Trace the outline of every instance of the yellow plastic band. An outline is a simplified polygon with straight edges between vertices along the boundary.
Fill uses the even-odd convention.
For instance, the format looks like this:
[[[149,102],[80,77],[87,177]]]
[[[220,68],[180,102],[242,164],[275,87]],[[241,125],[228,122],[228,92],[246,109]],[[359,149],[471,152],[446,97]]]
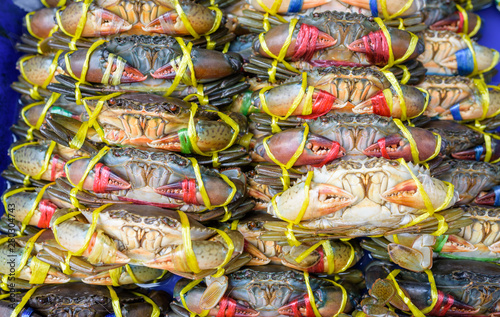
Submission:
[[[41,52],[40,44],[43,39],[42,37],[38,36],[33,32],[31,24],[31,20],[30,17],[35,14],[35,11],[33,11],[26,14],[25,18],[25,22],[27,30],[30,35],[40,41],[37,44],[37,51],[39,54],[43,54],[42,50]]]
[[[226,200],[222,205],[212,205],[209,198],[205,188],[201,174],[199,165],[196,159],[191,157],[188,157],[192,164],[195,175],[196,181],[203,200],[204,204],[207,209],[212,209],[218,207],[222,207],[228,205],[232,200],[237,191],[236,187],[233,182],[229,180],[227,176],[223,174],[218,174],[232,189],[231,193]]]
[[[214,228],[210,228],[216,231],[224,240],[227,245],[227,251],[226,256],[223,262],[217,268],[217,272],[212,276],[215,278],[222,277],[220,276],[224,275],[225,271],[224,267],[228,264],[232,257],[234,250],[234,244],[230,237],[224,231]]]
[[[401,121],[406,121],[407,119],[407,110],[404,95],[400,86],[394,74],[388,71],[382,71],[385,76],[387,79],[391,84],[393,88],[396,92],[399,98],[399,100],[401,111]],[[390,109],[392,115],[392,106]]]
[[[239,139],[238,144],[242,145],[244,147],[248,150],[250,143],[252,139],[253,135],[252,133],[248,133]]]
[[[40,180],[41,176],[45,173],[51,160],[49,160],[56,145],[55,141],[51,141],[44,158],[44,163],[39,173],[31,177],[36,180]],[[30,142],[28,143],[24,143],[14,147],[11,149],[10,154],[13,166],[15,167],[17,171],[24,175],[28,175],[24,173],[18,168],[14,153],[17,150],[23,147],[31,145],[40,144],[37,142]]]
[[[381,10],[385,20],[391,20],[402,15],[402,14],[410,8],[413,3],[413,0],[406,1],[405,5],[398,11],[392,15],[389,15],[388,11],[387,10],[387,5],[386,0],[379,0],[381,1],[380,5],[382,10]]]
[[[392,40],[390,34],[385,25],[381,19],[375,16],[374,20],[379,26],[385,37],[387,42],[388,47],[389,59],[387,65],[383,68],[382,69],[384,70],[393,66],[394,64],[394,56],[392,48]]]
[[[190,145],[194,152],[200,155],[205,156],[212,156],[216,152],[224,151],[230,147],[234,144],[237,138],[240,131],[239,125],[231,118],[227,115],[221,112],[216,111],[212,110],[206,110],[206,111],[215,113],[228,125],[233,129],[233,133],[232,137],[230,141],[223,149],[216,151],[211,151],[205,152],[201,151],[197,145],[197,141],[196,125],[194,119],[196,113],[198,108],[198,105],[194,103],[191,103],[190,116],[188,127],[188,136],[190,143]]]
[[[272,15],[276,17],[280,22],[285,23],[287,22],[283,17],[277,14],[278,11],[282,3],[282,0],[275,0],[271,8],[269,8],[264,4],[262,0],[257,0],[257,2],[262,9],[266,12],[265,17],[266,19],[270,15]],[[266,30],[266,32],[269,28],[269,24],[268,27]]]
[[[61,94],[57,93],[52,93],[50,97],[45,104],[45,105],[35,125],[36,126],[32,126],[26,116],[25,112],[31,108],[35,106],[37,106],[43,104],[43,102],[31,104],[25,107],[21,110],[21,115],[26,124],[30,127],[27,132],[27,139],[32,141],[33,137],[33,130],[38,130],[41,126],[45,120],[46,116],[47,113],[51,106],[57,101]]]
[[[413,162],[414,164],[418,164],[421,162],[419,158],[419,153],[417,145],[412,135],[406,127],[402,124],[401,120],[397,119],[398,118],[393,118],[393,121],[397,126],[410,143],[410,148],[412,156]]]
[[[126,271],[132,279],[134,283],[139,284],[141,283],[137,278],[130,266],[131,265],[127,264],[125,266]]]
[[[95,165],[109,150],[109,148],[105,146],[91,159],[78,184],[75,185],[68,177],[67,179],[74,187],[70,192],[70,198],[72,205],[80,209],[82,205],[80,205],[76,196],[79,191],[83,191],[83,185],[89,173]],[[66,175],[69,175],[68,166],[73,162],[79,159],[90,158],[88,157],[80,157],[69,160],[64,167]]]
[[[263,87],[259,92],[259,98],[261,102],[262,108],[267,114],[273,117],[272,132],[277,133],[281,131],[277,123],[277,119],[285,120],[293,114],[300,104],[305,96],[305,104],[303,108],[302,115],[308,115],[312,113],[312,96],[314,92],[314,86],[307,86],[307,73],[303,71],[302,75],[302,79],[301,88],[298,94],[294,99],[292,105],[285,115],[286,116],[281,117],[274,114],[269,110],[265,96],[265,92],[276,87],[271,86]],[[306,92],[306,87],[307,89],[307,95]]]
[[[415,317],[425,317],[424,313],[417,308],[405,294],[399,286],[395,278],[396,275],[399,274],[400,270],[398,268],[397,270],[393,270],[388,276],[389,279],[393,282],[398,294],[406,305],[407,305]]]
[[[406,167],[411,176],[414,180],[426,206],[427,212],[421,215],[414,219],[409,223],[400,228],[405,228],[410,227],[417,224],[431,216],[435,216],[438,221],[438,230],[431,235],[437,235],[437,236],[442,234],[448,230],[448,226],[444,219],[441,215],[435,214],[435,212],[440,211],[447,207],[453,198],[454,196],[454,188],[453,184],[443,181],[448,187],[446,197],[444,202],[438,208],[434,209],[430,200],[421,183],[418,179],[410,169],[406,162],[402,159],[396,160],[401,164]]]
[[[227,53],[230,47],[230,42],[227,42],[224,47],[222,51],[222,53],[225,53],[223,54]]]
[[[119,268],[110,269],[109,272],[110,278],[112,282],[112,286],[118,287],[120,284],[119,280],[123,269],[123,267],[117,267]]]
[[[223,206],[223,207],[225,211],[224,217],[219,221],[222,222],[227,222],[232,216],[231,210],[230,212],[227,207],[228,206]]]
[[[114,93],[104,96],[90,97],[83,100],[86,109],[89,115],[89,119],[85,122],[83,122],[79,129],[69,144],[72,149],[80,149],[85,141],[88,131],[89,127],[93,126],[96,131],[99,135],[103,143],[109,144],[106,139],[103,132],[102,128],[98,125],[97,119],[104,105],[104,102],[111,99],[121,95],[123,93]],[[91,100],[93,99],[98,99],[97,105],[95,107],[93,112],[90,112],[89,108],[85,100]]]
[[[41,230],[30,238],[27,242],[24,248],[20,261],[19,265],[16,269],[14,273],[14,277],[18,277],[21,271],[26,265],[33,249],[35,243],[38,238],[42,233],[46,231],[44,228],[43,230]]]
[[[234,220],[231,224],[231,230],[237,230],[239,221],[237,218],[236,220]]]
[[[133,292],[131,293],[137,296],[142,297],[145,301],[151,305],[152,305],[152,312],[151,317],[159,317],[160,315],[160,310],[158,306],[157,306],[155,302],[145,295],[137,292]]]
[[[180,63],[177,64],[177,60],[172,60],[170,63],[173,68],[176,72],[176,75],[171,85],[168,89],[164,96],[170,96],[186,73],[185,71],[188,66],[188,62],[191,65],[189,69],[192,69],[192,77],[194,74],[194,68],[192,65],[191,54],[192,46],[192,42],[188,42],[187,46],[181,38],[176,38],[180,46],[183,53]],[[194,86],[196,86],[196,79],[190,83]]]
[[[42,85],[42,89],[43,87],[44,89],[49,85],[53,78],[58,66],[58,60],[60,56],[63,52],[62,50],[58,50],[54,56],[54,57],[49,68],[49,75],[45,80]]]
[[[430,286],[431,286],[431,296],[432,302],[430,306],[421,310],[423,314],[427,314],[433,310],[438,300],[438,293],[434,277],[433,276],[432,271],[426,268],[425,273],[427,274]]]
[[[480,73],[478,70],[477,60],[476,53],[473,46],[472,41],[469,36],[465,34],[461,34],[461,36],[463,40],[466,44],[470,51],[472,56],[474,67],[472,73],[467,76],[469,77],[473,77],[479,74]],[[486,71],[487,70],[480,72],[482,73]]]
[[[306,284],[309,300],[310,303],[316,317],[322,317],[322,315],[320,314],[316,305],[314,295],[311,288],[309,280],[309,274],[308,272],[304,272],[304,279]]]
[[[29,266],[31,270],[31,277],[29,281],[30,284],[43,284],[49,271],[51,267],[50,264],[44,262],[40,260],[36,257],[31,257],[31,261]]]
[[[299,71],[284,60],[289,46],[290,46],[293,34],[293,32],[298,21],[297,19],[292,19],[289,24],[289,32],[288,36],[283,45],[278,55],[279,56],[274,55],[269,49],[265,41],[264,32],[259,34],[259,41],[264,52],[275,60],[276,63],[273,62],[273,67],[268,71],[270,76],[269,81],[271,82],[275,82],[276,66],[278,62],[283,63],[285,67],[289,70],[293,72],[299,73]]]
[[[403,76],[401,80],[402,85],[403,84],[406,84],[409,80],[411,77],[411,75],[406,65],[397,65],[397,67],[403,70]]]
[[[416,88],[426,95],[425,100],[424,106],[421,112],[416,116],[414,117],[417,117],[423,114],[426,110],[429,104],[430,98],[430,94],[427,90],[420,87],[414,87]],[[414,118],[413,116],[412,118]]]
[[[473,79],[474,84],[479,92],[481,99],[481,104],[483,109],[483,113],[480,119],[477,120],[484,120],[487,116],[488,111],[490,104],[490,100],[488,88],[483,79]]]
[[[309,127],[307,123],[302,124],[304,127],[303,138],[301,143],[295,152],[287,163],[283,164],[275,158],[270,149],[267,142],[272,136],[272,135],[265,137],[262,142],[267,155],[274,163],[281,167],[282,171],[282,181],[285,191],[289,186],[289,181],[288,169],[292,168],[295,163],[303,152],[309,131]]]
[[[192,272],[197,273],[202,272],[198,265],[198,262],[196,256],[192,247],[192,243],[190,231],[190,224],[189,220],[187,216],[183,211],[177,210],[179,215],[182,228],[182,233],[184,252],[186,253],[187,261],[188,266]]]
[[[84,0],[82,8],[82,15],[78,23],[77,28],[69,44],[69,46],[71,50],[75,50],[77,49],[75,44],[78,39],[80,39],[82,33],[84,29],[86,22],[88,9],[93,0]],[[62,28],[60,24],[59,26]]]
[[[185,298],[185,294],[188,292],[201,282],[204,279],[200,279],[198,280],[194,280],[188,284],[183,288],[179,294],[182,303],[184,308],[190,313],[190,317],[194,317],[198,316],[203,317],[207,316],[210,311],[211,310],[204,310],[201,315],[200,313],[199,315],[191,311],[188,307]]]
[[[114,290],[112,286],[107,285],[107,287],[109,291],[112,302],[113,311],[116,317],[122,317],[121,310],[120,301],[119,303],[119,298]]]
[[[25,80],[30,84],[34,86],[38,86],[32,82],[28,77],[26,74],[24,67],[24,63],[31,59],[36,57],[38,55],[27,55],[29,56],[25,56],[19,60],[18,65],[19,67],[19,71]]]
[[[26,293],[23,297],[21,301],[15,308],[12,312],[10,316],[11,317],[17,317],[33,294],[38,288],[40,286],[35,286]]]
[[[272,197],[271,203],[276,214],[280,218],[290,224],[287,226],[287,230],[285,233],[288,243],[293,246],[297,246],[301,244],[294,235],[293,230],[293,225],[299,225],[302,218],[308,206],[309,202],[309,190],[312,179],[314,175],[313,171],[308,171],[306,179],[304,183],[304,196],[305,194],[304,200],[298,215],[295,220],[290,220],[282,216],[277,206],[276,202],[276,198],[282,194],[283,192],[278,193]]]

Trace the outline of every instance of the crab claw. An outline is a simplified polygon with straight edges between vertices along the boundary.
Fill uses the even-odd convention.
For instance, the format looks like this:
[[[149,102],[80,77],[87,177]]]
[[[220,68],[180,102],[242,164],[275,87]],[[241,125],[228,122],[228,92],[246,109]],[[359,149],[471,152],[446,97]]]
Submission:
[[[292,83],[286,83],[278,86],[266,91],[264,94],[266,105],[269,112],[277,116],[286,116],[292,107],[297,97],[301,92],[302,86],[300,82],[296,82]],[[305,119],[314,119],[325,114],[331,110],[338,107],[339,108],[344,106],[344,102],[340,105],[335,103],[337,97],[323,90],[315,88],[312,97],[311,114],[303,115],[306,105],[309,100],[305,100],[308,98],[303,98],[299,104],[290,115],[294,116],[298,116]],[[261,99],[258,93],[255,93],[252,97],[252,105],[263,111],[264,111]]]
[[[339,312],[340,307],[340,303],[342,303],[342,292],[337,287],[326,287],[313,292],[316,306],[321,316],[332,316]],[[315,316],[314,311],[311,305],[308,293],[304,294],[303,297],[295,299],[278,309],[278,313],[281,315],[290,316]],[[347,311],[352,307],[348,299],[344,312]]]
[[[372,65],[383,66],[387,65],[389,58],[388,42],[382,30],[372,32],[346,46],[352,51],[366,54],[368,60]],[[410,44],[411,36],[409,32],[393,28],[388,28],[388,31],[391,38],[391,44],[394,60],[400,60],[406,53],[406,51]],[[425,47],[423,40],[419,39],[415,48],[411,55],[407,59],[413,59],[424,52]]]
[[[479,145],[469,150],[467,150],[453,153],[450,155],[454,158],[464,160],[469,160],[484,161],[486,154],[486,149],[484,145]],[[492,151],[490,161],[494,161],[500,158],[500,141],[496,139],[491,139],[491,147]]]
[[[425,203],[414,179],[411,179],[400,183],[389,189],[385,192],[381,194],[381,198],[389,202],[418,209],[426,209]],[[418,176],[420,181],[432,204],[433,208],[437,208],[445,202],[447,195],[447,185],[441,181],[424,174]],[[456,190],[448,205],[443,208],[445,209],[450,206],[453,206],[458,199],[458,194]]]
[[[438,290],[438,298],[436,303],[432,311],[427,314],[434,316],[469,316],[476,315],[480,310],[478,307],[477,309],[458,300],[451,295]]]
[[[52,8],[43,8],[36,11],[29,17],[29,23],[31,27],[33,34],[42,39],[45,39],[49,37],[52,31],[57,25],[55,22],[55,14],[58,9]],[[26,23],[26,20],[23,21]]]
[[[24,191],[16,193],[4,195],[2,199],[6,204],[8,206],[16,206],[9,213],[10,216],[19,221],[22,222],[33,208],[33,205],[37,203],[38,192],[32,192]],[[48,199],[42,199],[34,209],[34,213],[32,215],[28,224],[42,228],[48,228],[50,220],[52,216],[58,207]]]
[[[221,121],[198,120],[195,125],[196,133],[196,145],[202,152],[215,151],[220,151],[229,145],[233,137],[234,131],[229,125]],[[164,137],[150,142],[148,145],[156,149],[160,149],[170,151],[186,153],[194,153],[193,146],[185,128],[176,132],[171,133]]]
[[[491,192],[481,194],[477,197],[475,198],[474,203],[481,205],[500,206],[500,186],[494,186]]]
[[[376,143],[369,146],[362,153],[370,157],[383,157],[387,159],[397,159],[402,158],[408,162],[413,161],[411,149],[411,143],[405,137],[398,133],[396,133],[380,139]],[[438,137],[428,130],[421,128],[407,127],[412,136],[417,146],[420,161],[425,161],[434,155],[438,142]]]
[[[228,53],[223,53],[215,50],[197,49],[193,48],[191,52],[191,57],[195,74],[197,80],[204,81],[208,81],[220,79],[234,74],[242,70],[243,60],[239,54],[230,52]],[[159,68],[150,75],[153,77],[159,79],[165,79],[170,80],[175,78],[177,74],[176,70],[181,58],[179,58]],[[183,75],[187,78],[191,78],[191,72],[189,67],[187,67]],[[176,67],[172,66],[172,63],[177,63]]]
[[[22,65],[24,72],[22,72],[22,76],[29,82],[35,85],[38,85],[45,88],[45,82],[48,80],[49,83],[58,83],[54,76],[63,73],[58,70],[52,73],[50,71],[54,56],[42,55],[35,55],[35,56],[24,61]],[[19,69],[21,65],[19,65],[20,61],[19,59],[17,68]],[[49,77],[51,77],[49,81]]]
[[[83,184],[83,189],[87,190],[91,190],[97,193],[104,193],[129,189],[132,185],[111,171],[109,167],[101,163],[97,163],[91,171],[90,171]],[[78,184],[83,176],[83,173],[86,169],[91,159],[80,159],[69,164],[67,168],[68,173],[67,178],[74,184]]]
[[[454,235],[449,235],[446,241],[443,246],[439,252],[445,253],[464,252],[471,252],[477,250],[477,247],[476,247],[468,241],[461,237]]]
[[[53,181],[58,178],[65,176],[64,168],[66,161],[54,153],[50,156],[50,160],[47,167],[45,169],[46,159],[46,155],[49,148],[49,143],[38,143],[36,144],[30,144],[21,147],[13,151],[13,157],[11,158],[16,164],[18,170],[24,174],[33,177],[38,175],[42,180]],[[45,171],[40,175],[39,175],[41,171]]]
[[[190,33],[176,10],[171,10],[158,17],[145,26],[141,28],[147,32],[165,34],[173,36],[181,36],[190,35]],[[188,21],[196,33],[200,35],[204,35],[210,31],[216,21],[214,12],[207,7],[196,3],[186,3],[181,5]]]
[[[333,37],[313,26],[302,23],[297,23],[294,30],[290,44],[285,55],[285,58],[296,60],[303,60],[310,61],[314,53],[319,50],[333,46],[338,42]],[[264,39],[270,52],[276,56],[278,56],[289,35],[289,23],[283,24],[274,27],[264,34]],[[262,56],[271,58],[272,56],[268,55],[261,46],[259,39],[256,39],[253,43],[253,49]]]
[[[162,195],[176,200],[180,200],[187,204],[198,205],[204,206],[205,204],[197,183],[195,178],[185,178],[183,181],[172,183],[155,188],[155,192]],[[232,192],[232,188],[221,178],[208,176],[204,176],[203,181],[209,200],[212,205],[220,205],[225,203],[225,202]]]
[[[84,37],[97,37],[117,34],[129,30],[134,26],[114,13],[113,13],[92,4],[86,12],[86,21],[81,36]],[[65,31],[71,34],[75,34],[80,20],[83,14],[84,2],[73,2],[61,11],[61,25]]]
[[[468,24],[468,29],[464,31],[464,17],[462,12],[456,11],[455,13],[441,20],[436,22],[428,27],[432,30],[442,31],[443,30],[451,31],[457,33],[464,33],[472,36],[476,34],[471,34],[476,28],[480,29],[480,24],[478,28],[478,23],[481,24],[481,20],[478,17],[478,15],[472,12],[466,12],[467,16]]]
[[[310,220],[334,213],[337,211],[350,205],[356,200],[355,196],[338,187],[331,185],[321,183],[311,182],[309,189],[309,203],[301,220]],[[276,199],[278,209],[280,213],[284,218],[293,220],[297,218],[301,209],[302,205],[301,203],[297,204],[297,197],[305,197],[304,188],[304,183],[298,183],[283,192],[283,194]],[[278,217],[272,205],[268,206],[268,212],[274,216]]]
[[[392,96],[392,113],[389,107],[387,99],[383,89],[370,98],[360,103],[353,108],[353,112],[363,114],[375,114],[388,117],[401,118],[405,116],[408,118],[413,118],[419,116],[424,110],[426,102],[426,97],[424,93],[415,87],[404,85],[400,85],[404,98],[405,105],[404,108],[406,113],[403,113],[403,108],[398,95],[394,88],[387,88],[388,95]]]
[[[109,58],[109,52],[101,48],[97,48],[91,55],[88,64],[88,70],[85,77],[85,80],[92,83],[101,83],[107,85],[117,85],[121,83],[131,83],[143,81],[147,79],[140,71],[133,67],[121,57],[117,56],[113,56]],[[75,51],[66,53],[69,55],[70,68],[76,77],[80,78],[82,74],[84,63],[88,49],[80,49]],[[60,67],[68,73],[68,66],[66,63],[65,54],[63,53],[59,58],[58,62]],[[113,64],[109,68],[109,63]],[[106,74],[108,69],[109,74]]]
[[[307,136],[304,148],[295,162],[293,166],[311,165],[322,166],[332,161],[345,155],[346,151],[338,142],[332,141],[317,134],[309,133]],[[290,161],[302,142],[304,135],[304,129],[289,129],[274,135],[266,142],[275,159],[284,164]],[[255,146],[255,152],[267,162],[274,163],[268,154],[261,139]]]

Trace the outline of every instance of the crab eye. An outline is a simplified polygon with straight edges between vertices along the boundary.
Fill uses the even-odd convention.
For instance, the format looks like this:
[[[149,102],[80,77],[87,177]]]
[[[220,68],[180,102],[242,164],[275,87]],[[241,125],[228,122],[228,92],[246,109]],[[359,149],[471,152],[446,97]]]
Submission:
[[[116,104],[116,100],[113,98],[111,99],[110,100],[109,98],[108,103],[113,105]]]
[[[107,298],[102,296],[99,296],[95,298],[95,302],[99,304],[103,304],[103,305],[107,303],[108,301],[108,299]]]
[[[50,302],[49,298],[45,296],[44,297],[40,297],[37,299],[38,303],[42,305],[47,304]]]

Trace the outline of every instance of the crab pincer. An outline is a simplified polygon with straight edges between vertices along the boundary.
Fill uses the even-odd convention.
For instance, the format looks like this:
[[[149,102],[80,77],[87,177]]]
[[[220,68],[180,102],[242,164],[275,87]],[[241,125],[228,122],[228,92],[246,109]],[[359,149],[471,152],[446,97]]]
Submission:
[[[402,158],[408,162],[413,161],[412,151],[411,150],[412,146],[409,140],[401,132],[399,133],[392,134],[380,139],[375,143],[363,150],[363,154],[372,157],[383,157],[389,159],[397,159]],[[438,136],[425,129],[413,127],[407,127],[416,145],[416,149],[418,150],[418,159],[422,162],[427,160],[435,154],[438,143]],[[446,142],[442,141],[439,152],[443,151],[446,147]]]
[[[345,155],[346,151],[339,143],[313,133],[308,133],[303,150],[295,162],[294,166],[310,165],[317,166],[321,166],[329,163],[336,159]],[[282,164],[286,164],[290,161],[304,139],[304,129],[299,128],[297,129],[289,129],[274,135],[266,142],[272,155]],[[262,159],[268,162],[273,163],[266,150],[263,143],[265,139],[261,138],[257,142],[254,148],[254,152]]]
[[[294,30],[291,38],[291,42],[285,54],[285,59],[298,60],[304,60],[309,61],[315,52],[333,46],[338,42],[333,37],[314,26],[303,23],[297,23]],[[276,56],[278,56],[289,35],[289,23],[276,26],[272,28],[264,34],[264,40],[270,52]],[[258,39],[256,39],[253,44],[254,51],[265,57],[271,57],[264,50]]]
[[[130,189],[131,185],[129,183],[113,172],[112,172],[110,168],[102,163],[97,163],[90,171],[83,182],[83,189],[92,191],[96,193],[107,193],[115,191]],[[68,174],[65,176],[74,184],[78,184],[84,175],[83,174],[91,160],[89,158],[84,158],[71,162],[67,167]]]

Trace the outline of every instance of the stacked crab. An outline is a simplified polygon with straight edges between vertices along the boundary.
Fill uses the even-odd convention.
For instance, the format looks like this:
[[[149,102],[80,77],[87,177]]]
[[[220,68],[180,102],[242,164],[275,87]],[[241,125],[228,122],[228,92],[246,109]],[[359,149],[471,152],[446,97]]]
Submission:
[[[500,92],[486,85],[500,54],[475,42],[482,20],[470,10],[484,7],[481,1],[467,3],[465,9],[451,1],[318,1],[195,2],[172,0],[136,1],[85,0],[66,2],[44,1],[47,7],[26,15],[26,32],[17,48],[26,54],[17,62],[21,75],[11,87],[22,94],[20,120],[12,129],[18,140],[10,150],[12,165],[1,175],[15,185],[2,195],[6,214],[1,220],[3,233],[14,233],[0,240],[4,293],[17,303],[15,309],[0,301],[12,315],[34,311],[40,315],[133,316],[277,316],[398,315],[384,306],[388,304],[417,315],[487,314],[497,312],[497,266],[499,246],[497,229],[500,177],[500,142],[495,134],[500,111]],[[130,288],[173,278],[171,273],[185,277],[176,284],[171,305],[166,294]],[[367,250],[380,262],[374,262],[363,272],[353,268]],[[28,290],[21,297],[14,296],[12,288]],[[370,296],[360,296],[368,286]]]

